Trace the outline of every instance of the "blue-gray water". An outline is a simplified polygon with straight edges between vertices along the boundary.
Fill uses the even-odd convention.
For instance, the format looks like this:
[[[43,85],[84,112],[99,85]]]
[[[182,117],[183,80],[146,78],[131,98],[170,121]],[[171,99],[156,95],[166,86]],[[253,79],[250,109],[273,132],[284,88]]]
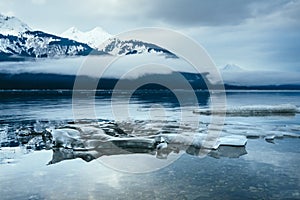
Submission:
[[[246,152],[237,157],[223,156],[209,156],[201,157],[184,152],[179,153],[180,157],[168,165],[148,173],[126,173],[116,170],[105,164],[101,158],[86,162],[80,158],[67,160],[51,165],[47,165],[52,156],[52,150],[32,151],[19,146],[13,147],[1,147],[0,174],[0,191],[1,199],[300,199],[300,175],[299,171],[300,163],[300,140],[292,134],[300,134],[300,115],[296,114],[286,116],[277,115],[265,116],[227,116],[224,127],[224,132],[244,135],[256,133],[264,137],[249,138],[245,148]],[[14,130],[27,124],[46,123],[62,123],[73,120],[71,91],[0,91],[0,141],[4,142],[12,139]],[[182,108],[191,112],[190,118],[197,118],[205,124],[209,121],[209,116],[201,116],[193,113],[194,105],[179,105],[177,100],[170,94],[160,91],[148,91],[133,95],[129,104],[131,120],[139,120],[146,121],[154,118],[163,123],[177,122]],[[260,105],[271,105],[288,104],[300,107],[300,92],[294,91],[235,91],[227,92],[227,106]],[[95,105],[97,118],[107,120],[113,120],[109,92],[99,91],[96,96]],[[199,91],[198,96],[200,107],[209,107],[209,93]],[[275,134],[280,132],[290,134],[290,137],[277,138],[271,143],[266,141],[264,136]],[[118,101],[119,106],[128,106],[120,94]],[[80,107],[83,111],[89,102],[83,99]],[[125,167],[128,163],[122,163]]]

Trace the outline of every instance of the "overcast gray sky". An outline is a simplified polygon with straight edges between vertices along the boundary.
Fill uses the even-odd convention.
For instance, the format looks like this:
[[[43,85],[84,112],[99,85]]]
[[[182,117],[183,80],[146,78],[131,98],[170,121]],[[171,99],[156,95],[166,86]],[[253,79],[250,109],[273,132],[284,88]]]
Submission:
[[[300,1],[292,0],[255,0],[249,1],[235,0],[125,0],[30,0],[0,0],[0,12],[3,14],[16,16],[25,22],[34,29],[42,30],[46,32],[58,34],[73,26],[83,31],[87,31],[98,25],[111,34],[115,34],[135,28],[148,27],[158,27],[171,28],[188,35],[200,43],[209,53],[217,65],[224,65],[228,63],[235,63],[247,69],[255,69],[260,68],[274,70],[300,71]]]

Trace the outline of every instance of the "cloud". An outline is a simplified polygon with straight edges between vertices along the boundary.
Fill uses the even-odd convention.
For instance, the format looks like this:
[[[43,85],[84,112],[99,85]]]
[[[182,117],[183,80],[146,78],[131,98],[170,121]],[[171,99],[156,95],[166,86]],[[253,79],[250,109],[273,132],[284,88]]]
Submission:
[[[106,29],[116,30],[120,31],[125,27],[129,28],[136,26],[151,26],[168,25],[181,27],[202,26],[214,26],[235,25],[243,23],[247,19],[255,18],[261,15],[269,14],[287,4],[288,1],[281,1],[275,0],[271,2],[264,0],[261,1],[257,0],[248,1],[232,0],[222,1],[224,0],[188,0],[184,1],[178,0],[166,0],[162,1],[158,0],[149,1],[145,0],[127,0],[129,1],[115,0],[110,1],[102,0],[88,0],[84,1],[78,0],[68,0],[64,1],[54,0],[50,1],[42,0],[31,0],[29,4],[27,0],[19,0],[13,1],[3,0],[0,11],[5,13],[9,10],[13,10],[17,16],[22,18],[37,26],[52,28],[55,31],[61,32],[69,27],[74,25],[84,29],[88,29],[100,24],[104,25]]]
[[[0,4],[0,12],[4,13],[10,11],[14,12],[17,16],[32,24],[38,28],[46,29],[50,29],[54,32],[60,33],[72,26],[76,26],[81,29],[88,30],[98,25],[102,25],[111,32],[116,31],[115,33],[139,26],[171,26],[179,28],[190,28],[202,26],[226,26],[244,24],[247,20],[256,19],[274,13],[281,10],[285,10],[284,18],[293,19],[299,19],[299,8],[292,6],[298,3],[285,0],[281,1],[277,0],[272,1],[262,0],[243,1],[237,0],[212,0],[208,1],[204,0],[188,0],[184,1],[178,0],[166,0],[162,1],[158,0],[149,1],[145,0],[130,0],[126,1],[120,0],[114,0],[110,1],[102,0],[88,0],[84,1],[78,0],[68,0],[64,1],[54,0],[50,1],[42,0],[28,0],[17,0],[13,1],[3,0]]]
[[[42,5],[46,3],[46,0],[32,0],[30,1],[34,4]]]
[[[272,12],[255,15],[255,17],[247,19],[242,23],[237,25],[215,26],[208,27],[198,26],[194,26],[187,30],[188,34],[197,39],[205,47],[216,62],[217,65],[223,65],[227,63],[235,63],[250,69],[256,69],[296,71],[300,71],[300,57],[296,55],[300,50],[300,37],[299,33],[300,29],[300,24],[295,16],[300,14],[300,1],[291,1],[279,6],[272,6]],[[258,8],[251,10],[261,13],[267,6],[258,7],[262,10],[258,11]]]
[[[70,27],[74,26],[84,31],[89,30],[97,26],[103,27],[108,33],[115,34],[132,29],[143,27],[158,27],[171,28],[187,34],[204,46],[208,51],[217,65],[223,65],[230,62],[238,64],[246,68],[283,69],[293,71],[300,71],[300,58],[298,54],[300,50],[300,25],[299,21],[300,15],[300,1],[288,0],[253,0],[249,1],[231,0],[188,0],[184,1],[178,0],[130,0],[126,1],[120,0],[107,1],[103,0],[67,0],[63,1],[57,0],[48,1],[44,0],[0,0],[0,12],[14,14],[34,29],[42,30],[51,33],[59,34]]]
[[[242,1],[236,0],[225,1],[219,0],[207,1],[201,0],[197,1],[189,0],[185,1],[177,0],[169,0],[165,1],[154,1],[155,7],[154,5],[148,15],[168,23],[184,26],[199,25],[217,26],[222,25],[232,25],[240,23],[251,16],[251,12],[249,8],[249,2]]]
[[[249,1],[231,0],[209,0],[211,1],[203,0],[188,0],[184,1],[180,0],[166,0],[162,1],[158,0],[154,0],[150,3],[146,3],[148,9],[144,9],[144,14],[150,19],[163,22],[166,24],[171,24],[179,26],[187,27],[192,26],[216,26],[237,25],[242,23],[249,19],[258,17],[269,14],[281,8],[290,2],[286,0],[283,1],[275,0],[271,2],[267,0],[253,0]]]
[[[271,85],[292,84],[300,84],[300,72],[292,72],[272,71],[245,71],[241,72],[223,72],[222,75],[224,83],[228,84],[237,85],[249,86],[264,85]]]
[[[48,73],[52,74],[75,75],[86,75],[92,77],[100,77],[97,73],[100,68],[105,69],[102,77],[117,78],[124,76],[131,78],[136,78],[148,74],[168,74],[173,72],[171,71],[176,71],[195,72],[193,67],[185,61],[181,59],[165,58],[164,56],[155,54],[141,54],[139,55],[130,55],[122,57],[106,67],[104,64],[106,60],[105,56],[96,56],[82,57],[58,59],[49,59],[34,61],[20,62],[16,63],[12,62],[0,62],[0,73],[14,74],[25,73]],[[85,70],[80,70],[83,66]]]
[[[176,71],[196,73],[196,72],[190,64],[181,59],[166,58],[155,54],[144,54],[139,55],[134,55],[122,57],[107,67],[101,77],[116,78],[124,77],[132,79],[148,74],[169,74]],[[0,73],[16,74],[23,73],[44,73],[70,75],[78,75],[80,68],[84,66],[86,70],[81,71],[80,75],[87,75],[87,76],[99,78],[99,76],[96,72],[102,67],[106,67],[101,62],[104,57],[89,56],[91,57],[83,57],[59,59],[42,60],[33,62],[22,62],[14,63],[0,62]],[[236,71],[232,70],[228,71],[220,70],[224,83],[228,84],[249,86],[262,85],[298,84],[300,84],[300,72],[275,71],[253,70],[246,70],[242,69]]]

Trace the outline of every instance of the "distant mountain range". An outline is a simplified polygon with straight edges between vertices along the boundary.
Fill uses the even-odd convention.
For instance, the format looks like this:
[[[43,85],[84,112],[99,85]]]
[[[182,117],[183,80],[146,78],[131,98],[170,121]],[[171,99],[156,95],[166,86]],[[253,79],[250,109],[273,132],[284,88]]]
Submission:
[[[140,41],[132,40],[122,41],[113,37],[102,29],[98,27],[88,32],[83,32],[73,27],[58,36],[40,31],[36,30],[34,31],[26,24],[17,18],[15,17],[8,17],[0,14],[0,61],[18,61],[33,58],[43,58],[47,57],[53,58],[69,56],[83,56],[91,54],[101,55],[105,54],[118,55],[122,55],[146,53],[156,52],[165,54],[167,56],[175,56],[170,52],[156,45]],[[105,46],[101,49],[98,48],[101,43],[107,39]]]
[[[218,67],[222,76],[224,83],[229,86],[233,89],[271,89],[269,88],[278,89],[296,89],[296,88],[300,89],[299,84],[300,86],[299,72],[287,71],[265,70],[262,69],[252,70],[245,69],[235,64],[228,64],[222,67]]]
[[[93,49],[86,44],[75,41],[39,31],[34,31],[27,25],[20,20],[15,17],[9,17],[1,15],[0,16],[0,61],[15,61],[24,60],[29,58],[33,58],[56,57],[67,56],[88,55]]]
[[[85,32],[79,30],[73,27],[65,31],[59,36],[32,29],[25,23],[15,17],[9,17],[0,14],[0,61],[21,61],[42,58],[57,58],[93,55],[113,55],[120,56],[134,54],[144,54],[151,53],[160,54],[166,57],[175,57],[177,56],[157,45],[137,40],[121,40],[111,35],[101,28],[97,27],[89,31]],[[225,84],[225,89],[300,89],[300,83],[298,74],[289,72],[253,71],[244,69],[236,64],[228,64],[219,68],[221,74]],[[9,73],[4,70],[0,74],[0,89],[72,89],[75,78],[75,75],[43,73],[36,73],[23,71],[16,73]],[[184,72],[180,72],[189,82],[194,89],[208,89],[203,78],[206,74],[196,74]],[[137,77],[134,81],[144,80],[142,79],[153,80],[159,79],[168,80],[172,80],[178,89],[182,89],[180,85],[176,85],[175,73],[169,74],[149,74],[141,77]],[[98,85],[98,89],[112,89],[118,80],[115,78],[103,78],[102,84]],[[154,84],[146,87],[156,89],[161,87]],[[126,84],[130,85],[132,80],[127,80]],[[94,78],[87,78],[88,81]],[[39,82],[38,86],[35,82]]]
[[[76,77],[75,75],[49,74],[50,73],[24,73],[14,74],[0,73],[0,89],[73,89],[75,79],[79,79],[83,83],[79,89],[92,89],[88,87],[93,83],[93,85],[98,85],[96,89],[113,89],[119,80],[120,79],[114,78],[100,78],[99,83],[97,78],[85,76]],[[155,82],[167,82],[175,88],[172,89],[184,89],[184,88],[179,80],[178,73],[171,73],[169,74],[148,74],[138,77],[134,79],[123,79],[122,86],[121,84],[122,89],[132,89],[135,84],[138,83],[153,82],[153,84],[147,84],[141,87],[144,89],[165,89],[163,85],[155,84]],[[194,89],[207,89],[207,86],[203,78],[200,74],[181,72],[180,74],[186,78]]]
[[[50,74],[46,73],[30,73],[10,74],[0,73],[0,89],[8,90],[15,89],[30,89],[68,89],[72,90],[73,88],[75,79],[78,78],[84,83],[85,82],[89,84],[83,84],[81,88],[77,89],[90,89],[89,87],[85,87],[85,85],[89,86],[92,82],[97,85],[97,89],[113,90],[115,86],[119,79],[115,78],[101,78],[99,82],[97,78],[89,77],[87,76],[77,77],[74,75]],[[167,89],[163,86],[155,83],[163,80],[166,81],[173,86],[173,89],[184,89],[181,84],[181,82],[178,82],[178,73],[172,73],[170,74],[150,74],[139,77],[132,79],[123,80],[122,89],[132,89],[135,84],[138,83],[149,82],[150,79],[154,84],[148,84],[144,85],[139,89]],[[251,85],[253,86],[225,84],[225,89],[230,90],[300,90],[300,84],[265,85]],[[205,90],[208,88],[204,80],[204,77],[199,74],[181,72],[181,74],[190,84],[193,89],[200,90]]]
[[[15,61],[24,60],[27,58],[35,58],[56,57],[67,56],[88,55],[93,49],[86,44],[63,38],[50,34],[45,33],[40,31],[28,31],[21,33],[17,36],[8,35],[4,35],[0,34],[0,61]]]
[[[223,72],[241,72],[245,70],[246,69],[244,69],[241,67],[235,64],[230,63],[232,64],[227,64],[224,66],[220,67],[220,70]]]
[[[104,52],[113,55],[126,55],[133,54],[152,53],[150,52],[157,53],[163,53],[167,56],[175,56],[170,52],[156,45],[148,43],[141,41],[133,40],[121,40],[114,37],[101,28],[97,27],[87,32],[83,32],[76,28],[72,27],[61,34],[61,36],[67,38],[80,42],[87,44],[91,47],[101,52]]]

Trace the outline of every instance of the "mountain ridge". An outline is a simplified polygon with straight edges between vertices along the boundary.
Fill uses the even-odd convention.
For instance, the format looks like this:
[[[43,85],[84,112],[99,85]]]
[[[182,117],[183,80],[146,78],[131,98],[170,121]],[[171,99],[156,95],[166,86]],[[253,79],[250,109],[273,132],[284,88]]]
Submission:
[[[7,16],[0,14],[0,32],[1,34],[6,36],[10,35],[17,36],[21,33],[28,31],[32,31],[32,30],[27,24],[23,22],[19,19],[15,17],[11,16]]]
[[[96,27],[90,30],[85,32],[81,31],[75,27],[71,27],[65,31],[59,36],[63,37],[68,38],[73,40],[87,44],[93,48],[96,49],[98,48],[100,44],[101,44],[106,40],[111,37],[112,37],[112,35],[108,33],[100,27]]]
[[[242,72],[247,70],[244,69],[240,66],[236,64],[233,63],[230,63],[226,64],[227,65],[221,67],[220,70],[224,72]]]
[[[133,40],[121,40],[112,36],[101,28],[97,27],[87,32],[83,32],[73,27],[63,33],[63,37],[37,30],[33,30],[26,24],[17,18],[5,16],[0,14],[0,61],[22,61],[34,58],[57,58],[69,56],[86,56],[91,54],[94,55],[107,55],[120,56],[133,54],[152,53],[156,53],[163,54],[167,57],[177,57],[172,53],[156,45],[141,41]],[[106,42],[101,50],[99,46],[104,41]]]
[[[86,44],[63,38],[50,34],[39,31],[26,31],[26,32],[19,34],[19,36],[6,35],[0,34],[0,60],[7,60],[15,58],[17,59],[22,58],[44,58],[49,57],[53,58],[56,57],[71,56],[88,55],[93,49]]]

